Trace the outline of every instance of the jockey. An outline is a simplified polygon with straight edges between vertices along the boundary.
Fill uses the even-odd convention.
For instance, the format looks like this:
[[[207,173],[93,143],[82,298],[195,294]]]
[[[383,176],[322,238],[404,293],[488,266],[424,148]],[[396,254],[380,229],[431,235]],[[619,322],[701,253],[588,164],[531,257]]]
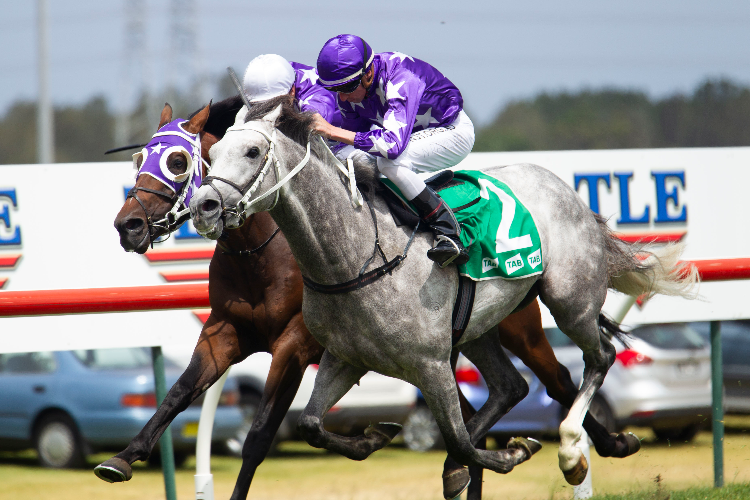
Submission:
[[[377,157],[378,170],[395,184],[434,232],[438,242],[428,253],[429,258],[443,266],[453,262],[460,265],[468,260],[468,253],[459,239],[461,229],[451,210],[433,190],[426,186],[417,173],[445,169],[456,165],[468,155],[474,144],[474,130],[472,122],[463,110],[463,99],[458,88],[436,69],[425,62],[398,52],[374,53],[368,44],[358,36],[343,34],[328,40],[318,55],[317,66],[320,85],[338,94],[337,104],[342,116],[341,127],[321,117],[316,117],[315,131],[328,139],[348,144],[339,154],[361,150]]]
[[[317,71],[312,67],[299,63],[288,61],[280,55],[272,54],[266,54],[255,57],[248,65],[244,74],[243,87],[250,103],[263,101],[286,94],[292,95],[296,100],[301,111],[318,113],[328,122],[334,124],[341,124],[341,115],[337,107],[335,94],[319,85]]]

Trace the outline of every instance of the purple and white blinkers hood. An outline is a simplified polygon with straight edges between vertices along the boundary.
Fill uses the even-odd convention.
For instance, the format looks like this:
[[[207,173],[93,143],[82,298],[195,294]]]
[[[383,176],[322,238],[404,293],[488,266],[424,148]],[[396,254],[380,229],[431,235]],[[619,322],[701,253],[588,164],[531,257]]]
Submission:
[[[143,150],[133,155],[133,166],[137,170],[136,179],[141,175],[150,175],[161,182],[172,190],[176,199],[170,214],[176,215],[182,205],[186,211],[192,196],[200,186],[202,181],[202,163],[200,139],[198,134],[192,134],[184,130],[183,125],[188,120],[176,119],[160,128]],[[170,154],[176,152],[183,152],[188,164],[186,171],[182,174],[176,175],[168,170],[167,161]]]

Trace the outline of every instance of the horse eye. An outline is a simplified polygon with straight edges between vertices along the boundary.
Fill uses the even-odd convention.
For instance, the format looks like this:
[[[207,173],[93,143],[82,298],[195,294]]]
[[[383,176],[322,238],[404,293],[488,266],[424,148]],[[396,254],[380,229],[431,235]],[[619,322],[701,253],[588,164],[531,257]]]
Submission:
[[[170,157],[168,161],[168,167],[171,172],[178,175],[184,173],[187,166],[187,162],[183,154],[179,153],[175,153],[175,157]]]
[[[248,152],[246,155],[248,157],[252,159],[256,158],[259,154],[260,152],[258,148],[256,147],[252,147]]]

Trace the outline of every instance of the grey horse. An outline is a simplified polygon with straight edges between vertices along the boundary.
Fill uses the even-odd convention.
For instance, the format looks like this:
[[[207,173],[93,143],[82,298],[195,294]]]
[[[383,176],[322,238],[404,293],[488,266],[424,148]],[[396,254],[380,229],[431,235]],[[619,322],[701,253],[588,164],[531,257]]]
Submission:
[[[585,368],[581,389],[560,429],[559,466],[570,482],[581,482],[589,465],[576,445],[582,434],[582,421],[616,354],[609,339],[616,329],[599,319],[608,287],[632,295],[661,293],[689,297],[697,278],[694,270],[682,268],[677,259],[682,247],[643,248],[620,243],[563,180],[539,166],[524,164],[484,169],[484,173],[506,183],[533,214],[542,240],[543,273],[518,280],[499,279],[477,282],[474,309],[458,348],[477,366],[489,384],[490,400],[464,425],[451,369],[451,315],[459,281],[452,266],[442,269],[425,257],[433,236],[421,233],[414,237],[406,259],[392,272],[362,288],[342,294],[321,293],[306,287],[302,312],[311,334],[326,347],[310,400],[297,425],[308,443],[360,460],[388,443],[399,429],[395,424],[380,424],[359,437],[342,437],[323,430],[323,416],[369,369],[404,380],[420,388],[438,424],[450,455],[464,465],[477,465],[503,474],[530,457],[539,448],[533,440],[512,440],[507,450],[491,451],[476,449],[474,443],[529,390],[499,345],[482,335],[522,304],[539,296],[550,310],[560,329],[582,349]],[[318,136],[310,133],[311,116],[295,111],[289,99],[282,97],[240,112],[234,125],[211,150],[212,173],[191,201],[191,215],[198,233],[217,239],[225,228],[239,227],[247,214],[267,210],[285,234],[304,277],[311,282],[333,285],[354,280],[372,254],[377,232],[370,209],[353,203],[353,189],[341,166]],[[376,196],[372,201],[380,246],[387,257],[403,253],[412,233],[395,225],[384,201]]]

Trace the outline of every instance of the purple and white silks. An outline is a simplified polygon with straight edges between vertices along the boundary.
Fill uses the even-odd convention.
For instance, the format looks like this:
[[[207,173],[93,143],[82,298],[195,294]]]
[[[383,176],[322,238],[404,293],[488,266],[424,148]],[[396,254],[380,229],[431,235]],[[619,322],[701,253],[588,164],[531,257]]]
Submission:
[[[337,99],[335,93],[328,90],[321,86],[318,82],[319,77],[316,69],[310,66],[295,62],[289,62],[295,71],[296,75],[295,85],[295,94],[301,111],[317,112],[331,124],[340,127],[342,122],[341,113],[336,103]]]
[[[342,115],[342,128],[356,132],[354,147],[374,155],[390,159],[398,157],[407,146],[412,133],[429,128],[450,126],[463,108],[463,100],[460,92],[454,84],[434,67],[423,61],[398,52],[376,53],[373,59],[374,78],[365,98],[361,103],[344,102],[337,98],[337,103]]]
[[[188,120],[176,119],[160,128],[143,150],[133,155],[133,166],[137,170],[136,179],[141,175],[148,175],[158,180],[173,191],[177,195],[177,199],[170,213],[175,214],[182,208],[187,209],[192,195],[200,187],[202,180],[202,164],[200,139],[198,134],[192,134],[184,130],[183,125]],[[167,164],[168,156],[174,152],[183,152],[188,164],[185,173],[176,175],[169,171]]]

